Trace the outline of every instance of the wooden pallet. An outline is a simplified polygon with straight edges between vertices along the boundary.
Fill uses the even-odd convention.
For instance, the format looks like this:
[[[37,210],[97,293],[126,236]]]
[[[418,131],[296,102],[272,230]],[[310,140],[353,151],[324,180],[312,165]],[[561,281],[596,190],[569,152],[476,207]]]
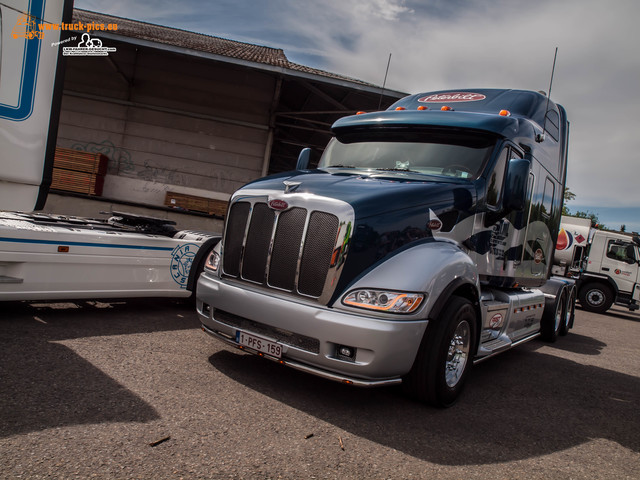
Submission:
[[[190,195],[172,192],[167,192],[165,198],[165,206],[190,211],[205,213],[210,215],[225,216],[228,204],[229,203],[225,201]]]
[[[104,181],[104,177],[107,171],[108,157],[99,153],[93,153],[57,147],[55,154],[51,188],[53,189],[78,193],[94,196],[101,196],[103,191]]]
[[[68,170],[84,172],[99,175],[107,175],[108,157],[99,153],[93,153],[63,148],[56,147],[54,163],[54,167]]]
[[[101,196],[103,191],[104,183],[104,175],[96,175],[88,173],[56,168],[54,166],[53,171],[51,188],[53,189],[74,192],[94,196]]]

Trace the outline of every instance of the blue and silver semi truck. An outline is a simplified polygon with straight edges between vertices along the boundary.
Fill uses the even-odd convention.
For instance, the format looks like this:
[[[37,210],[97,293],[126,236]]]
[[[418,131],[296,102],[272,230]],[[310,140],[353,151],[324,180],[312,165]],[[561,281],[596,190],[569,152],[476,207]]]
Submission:
[[[402,385],[409,395],[436,406],[450,406],[459,396],[472,365],[538,336],[552,342],[573,327],[575,288],[570,280],[549,277],[560,222],[566,174],[569,125],[565,110],[541,93],[521,90],[473,89],[422,93],[403,98],[386,110],[340,118],[332,127],[333,136],[315,169],[309,168],[309,151],[301,152],[296,170],[259,179],[237,190],[231,198],[222,241],[211,251],[197,289],[197,307],[204,331],[236,347],[325,378],[360,386]]]

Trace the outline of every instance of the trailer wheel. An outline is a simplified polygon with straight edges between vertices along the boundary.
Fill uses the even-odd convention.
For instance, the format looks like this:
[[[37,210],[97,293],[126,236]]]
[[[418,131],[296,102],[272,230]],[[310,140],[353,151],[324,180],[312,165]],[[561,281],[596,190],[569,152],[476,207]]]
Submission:
[[[541,322],[541,332],[543,340],[552,343],[556,341],[557,337],[560,333],[563,323],[567,321],[567,315],[566,311],[567,305],[567,292],[566,288],[563,288],[555,297],[546,297],[545,302],[545,306]]]
[[[476,335],[476,313],[471,302],[463,297],[453,296],[438,318],[431,322],[424,336],[412,368],[408,375],[403,380],[403,387],[406,393],[415,398],[437,407],[448,407],[455,403],[463,389],[466,378],[471,367]]]
[[[595,313],[604,313],[610,308],[613,303],[614,295],[613,290],[607,284],[600,282],[587,283],[582,287],[579,293],[579,297],[581,305],[585,310]]]
[[[576,291],[575,287],[570,287],[569,293],[566,297],[567,299],[564,312],[564,318],[560,326],[559,335],[564,336],[568,334],[569,329],[573,327],[573,324],[575,315],[575,311]]]

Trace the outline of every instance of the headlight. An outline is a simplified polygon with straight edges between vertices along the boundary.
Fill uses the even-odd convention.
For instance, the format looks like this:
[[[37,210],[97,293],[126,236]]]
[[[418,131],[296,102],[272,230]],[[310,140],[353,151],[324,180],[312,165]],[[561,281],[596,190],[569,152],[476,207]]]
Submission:
[[[349,293],[343,298],[342,303],[349,306],[374,310],[392,313],[412,313],[417,309],[424,299],[426,295],[419,293],[396,292],[392,291],[367,289],[358,289]]]
[[[214,250],[212,250],[208,256],[206,261],[205,264],[205,268],[211,271],[212,271],[216,272],[218,269],[220,261],[220,255]]]

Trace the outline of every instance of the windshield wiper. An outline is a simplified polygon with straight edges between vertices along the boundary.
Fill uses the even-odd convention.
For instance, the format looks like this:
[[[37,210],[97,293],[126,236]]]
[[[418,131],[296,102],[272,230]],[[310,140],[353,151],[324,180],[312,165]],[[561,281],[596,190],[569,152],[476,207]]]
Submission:
[[[343,165],[340,164],[336,165],[331,165],[325,168],[356,168],[356,166],[350,165]]]

